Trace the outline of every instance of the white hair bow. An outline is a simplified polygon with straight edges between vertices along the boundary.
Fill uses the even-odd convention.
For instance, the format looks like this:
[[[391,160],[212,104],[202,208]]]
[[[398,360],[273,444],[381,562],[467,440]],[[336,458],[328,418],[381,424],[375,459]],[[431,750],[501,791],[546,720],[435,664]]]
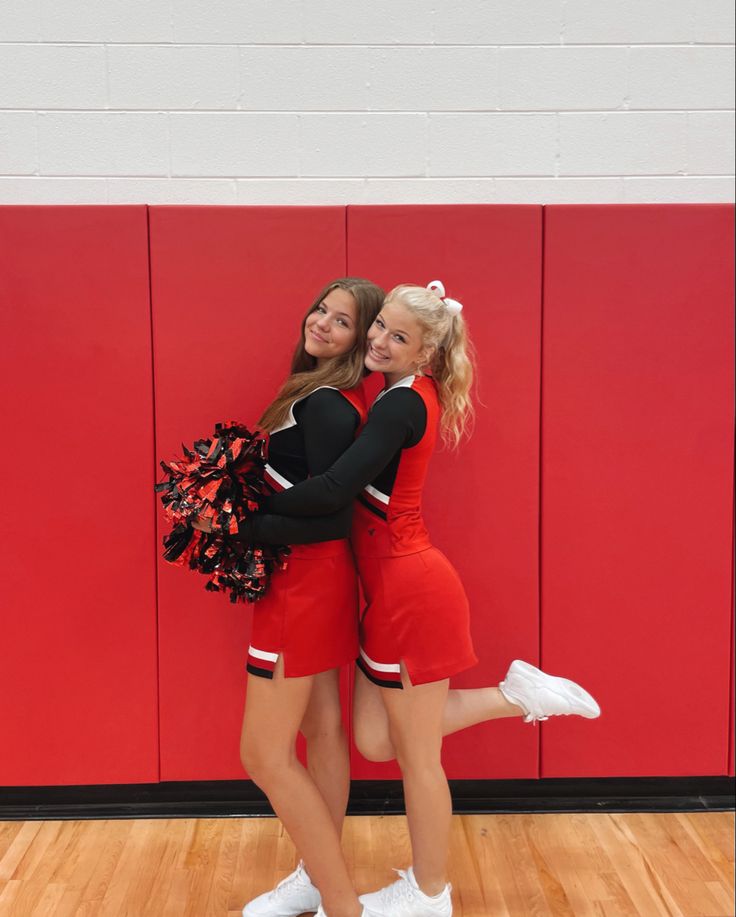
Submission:
[[[445,304],[450,314],[455,315],[461,312],[463,308],[462,304],[460,302],[445,296],[445,289],[443,283],[439,280],[433,280],[427,286],[428,289],[436,293]]]

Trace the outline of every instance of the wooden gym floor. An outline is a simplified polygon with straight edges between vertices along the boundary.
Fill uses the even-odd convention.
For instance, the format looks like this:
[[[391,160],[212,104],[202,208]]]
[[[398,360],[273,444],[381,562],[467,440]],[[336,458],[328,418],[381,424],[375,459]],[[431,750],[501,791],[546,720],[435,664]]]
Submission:
[[[733,812],[659,813],[529,814],[454,816],[450,865],[456,917],[588,917],[726,917],[734,914],[734,816]],[[295,851],[278,820],[271,818],[181,819],[0,822],[0,916],[5,917],[113,917],[238,917],[245,901],[269,888],[296,866]],[[372,890],[393,880],[392,867],[405,867],[410,861],[405,816],[353,816],[346,821],[343,846],[359,892]]]

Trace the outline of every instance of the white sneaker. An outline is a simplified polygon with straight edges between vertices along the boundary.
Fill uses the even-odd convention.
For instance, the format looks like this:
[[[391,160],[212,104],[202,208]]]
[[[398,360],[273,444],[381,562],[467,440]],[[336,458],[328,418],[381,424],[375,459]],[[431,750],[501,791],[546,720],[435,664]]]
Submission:
[[[499,684],[499,688],[507,700],[522,707],[525,713],[524,722],[535,722],[539,720],[547,720],[549,716],[574,714],[589,718],[597,718],[601,712],[599,706],[593,697],[579,685],[568,679],[547,674],[531,664],[517,659],[510,666],[504,681]]]
[[[364,908],[361,914],[361,917],[380,917],[380,915],[376,915]],[[320,906],[315,915],[315,917],[327,917],[327,916],[321,906]]]
[[[452,902],[451,895],[452,887],[449,883],[438,896],[431,897],[424,894],[419,887],[414,876],[413,870],[410,866],[407,871],[395,870],[400,877],[398,881],[374,893],[362,895],[358,898],[369,913],[374,913],[379,917],[452,917]]]
[[[304,868],[304,864],[301,860],[297,869],[278,884],[273,890],[261,895],[245,905],[242,911],[243,917],[298,917],[306,912],[313,912],[320,908],[321,897],[319,891],[312,883]]]

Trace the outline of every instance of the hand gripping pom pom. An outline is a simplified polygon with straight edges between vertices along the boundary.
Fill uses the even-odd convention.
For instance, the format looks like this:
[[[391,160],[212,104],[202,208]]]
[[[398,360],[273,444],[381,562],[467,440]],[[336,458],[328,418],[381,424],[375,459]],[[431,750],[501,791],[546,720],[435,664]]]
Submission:
[[[227,592],[232,603],[240,601],[255,602],[266,593],[270,577],[275,569],[284,569],[290,549],[286,546],[246,544],[230,537],[239,531],[239,524],[258,509],[261,498],[268,492],[263,480],[267,454],[268,436],[260,432],[251,433],[244,425],[231,421],[216,424],[213,438],[195,440],[192,450],[181,444],[184,458],[159,462],[167,478],[155,486],[155,492],[160,493],[167,520],[173,524],[172,531],[163,537],[165,560],[177,566],[186,566],[207,576],[206,590]],[[212,529],[209,533],[193,528],[192,521],[198,517],[209,521]]]

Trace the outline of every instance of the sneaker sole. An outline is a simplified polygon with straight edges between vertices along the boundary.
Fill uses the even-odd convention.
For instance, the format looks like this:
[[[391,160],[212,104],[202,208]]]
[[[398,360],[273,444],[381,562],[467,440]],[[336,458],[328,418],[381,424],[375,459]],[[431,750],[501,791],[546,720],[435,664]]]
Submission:
[[[319,905],[312,908],[308,908],[303,911],[296,912],[292,910],[288,911],[270,912],[270,917],[307,917],[307,915],[314,915],[318,909]],[[248,910],[243,909],[241,912],[242,917],[265,917],[263,916],[269,912]]]

